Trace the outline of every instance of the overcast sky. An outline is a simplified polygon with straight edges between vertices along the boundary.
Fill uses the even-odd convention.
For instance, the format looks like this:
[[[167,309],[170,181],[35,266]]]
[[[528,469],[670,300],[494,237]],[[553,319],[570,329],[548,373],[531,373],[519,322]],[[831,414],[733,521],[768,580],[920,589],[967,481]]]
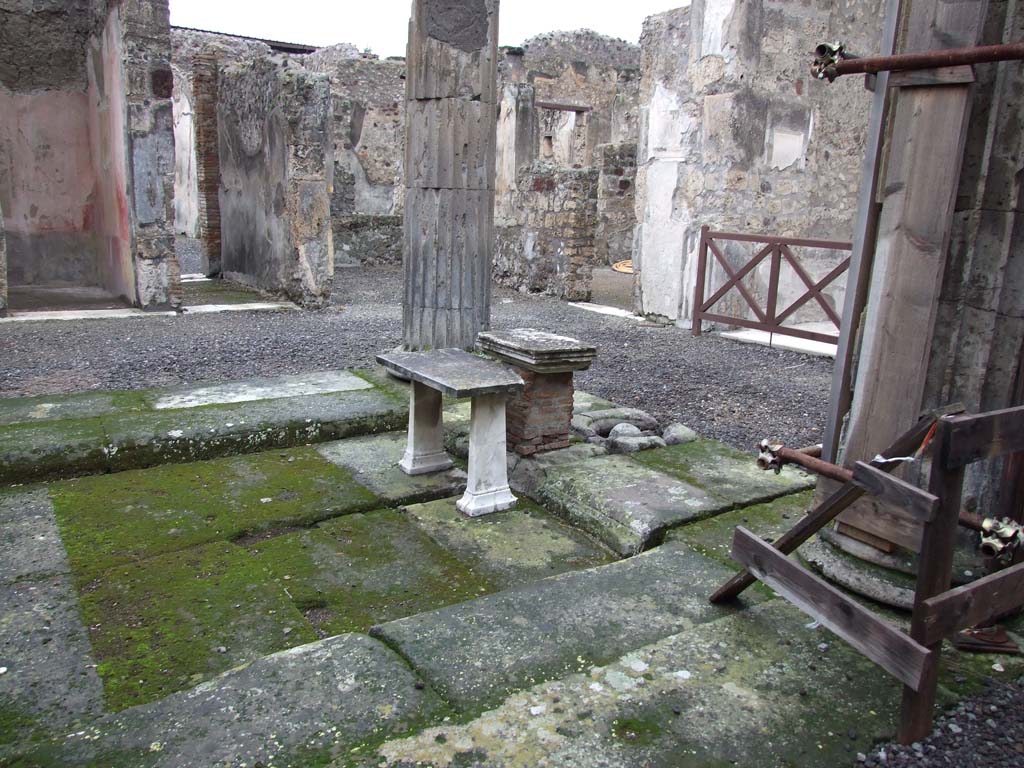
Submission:
[[[405,55],[411,0],[170,0],[171,23],[176,25],[289,42],[322,46],[338,43],[351,43],[362,49],[368,48],[382,57]],[[519,45],[528,38],[543,32],[589,28],[606,35],[638,43],[644,18],[652,14],[690,4],[688,0],[501,0],[500,45]]]

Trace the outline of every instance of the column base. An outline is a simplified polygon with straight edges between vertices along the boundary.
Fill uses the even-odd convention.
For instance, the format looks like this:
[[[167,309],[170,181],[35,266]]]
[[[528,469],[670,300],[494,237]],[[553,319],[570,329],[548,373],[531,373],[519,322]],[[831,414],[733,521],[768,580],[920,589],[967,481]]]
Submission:
[[[477,517],[510,509],[518,499],[513,495],[509,487],[505,486],[504,488],[489,491],[473,493],[467,490],[463,496],[456,504],[458,510],[468,517]]]
[[[398,464],[400,468],[406,475],[415,476],[435,473],[451,469],[454,465],[452,459],[444,452],[440,452],[418,457],[411,456],[407,453]]]

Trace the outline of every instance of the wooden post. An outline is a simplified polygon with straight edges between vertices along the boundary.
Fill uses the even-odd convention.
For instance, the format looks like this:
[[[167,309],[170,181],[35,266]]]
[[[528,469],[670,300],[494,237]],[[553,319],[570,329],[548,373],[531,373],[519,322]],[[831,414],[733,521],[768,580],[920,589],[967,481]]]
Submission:
[[[701,237],[699,249],[698,268],[696,283],[696,292],[693,310],[692,331],[693,336],[700,336],[702,332],[702,308],[704,303],[708,250],[708,238],[709,228],[707,224],[701,227]]]
[[[945,267],[971,106],[971,85],[962,83],[900,88],[893,111],[873,267],[843,464],[868,459],[910,423],[922,405],[931,352],[931,342]],[[920,51],[975,45],[981,32],[987,4],[983,2],[912,3],[905,19],[904,51]],[[841,521],[911,549],[918,548],[915,538],[903,536],[871,506],[864,504],[845,512]]]
[[[929,633],[926,621],[928,614],[925,601],[948,590],[951,582],[954,549],[963,487],[964,466],[948,469],[946,465],[952,427],[948,421],[941,420],[935,434],[929,492],[940,499],[940,506],[934,520],[925,527],[921,545],[913,616],[911,626],[911,638],[933,651],[924,666],[921,683],[916,690],[904,686],[901,709],[901,717],[898,737],[901,743],[909,744],[924,738],[930,733],[933,720],[942,639],[928,644],[924,643]]]

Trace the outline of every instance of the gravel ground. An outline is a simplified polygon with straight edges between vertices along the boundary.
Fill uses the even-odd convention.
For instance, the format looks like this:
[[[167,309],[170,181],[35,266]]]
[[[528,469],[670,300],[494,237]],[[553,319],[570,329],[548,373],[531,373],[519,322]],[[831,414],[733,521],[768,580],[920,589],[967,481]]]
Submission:
[[[381,267],[368,270],[342,269],[336,277],[337,306],[320,312],[244,313],[102,321],[8,324],[0,327],[0,396],[47,394],[92,389],[129,389],[373,365],[374,353],[396,347],[401,342],[401,273],[396,267]],[[746,345],[708,335],[696,339],[682,329],[654,326],[580,310],[553,299],[495,290],[492,317],[493,327],[531,327],[571,335],[597,344],[600,354],[592,369],[577,376],[577,387],[619,403],[648,410],[663,422],[678,420],[705,435],[748,450],[763,436],[803,445],[821,439],[832,364],[831,360]]]
[[[908,746],[889,744],[874,750],[869,755],[859,754],[855,765],[870,768],[1018,768],[1024,764],[1024,711],[1021,706],[1024,696],[1024,677],[1013,683],[989,681],[983,694],[962,702],[944,716],[937,718],[932,735],[924,741]]]

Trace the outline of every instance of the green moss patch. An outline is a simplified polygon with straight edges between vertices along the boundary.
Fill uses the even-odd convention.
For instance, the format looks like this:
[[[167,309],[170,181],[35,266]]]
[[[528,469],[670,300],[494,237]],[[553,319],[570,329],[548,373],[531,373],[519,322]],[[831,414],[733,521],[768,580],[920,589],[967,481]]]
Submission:
[[[492,582],[447,552],[398,512],[383,510],[366,514],[356,514],[332,520],[308,531],[297,532],[254,543],[250,547],[262,576],[279,585],[307,615],[323,636],[352,632],[364,632],[373,625],[464,601],[495,590]]]
[[[81,593],[80,601],[109,706],[115,710],[162,698],[173,692],[189,688],[232,667],[281,650],[315,640],[315,634],[280,586],[265,578],[262,568],[245,552],[232,544],[219,542],[155,558],[144,563],[117,567],[103,574]]]
[[[747,507],[674,529],[667,534],[667,541],[682,541],[692,549],[735,570],[739,570],[740,566],[730,556],[735,529],[741,525],[760,537],[774,541],[800,521],[806,511],[813,503],[813,492],[809,491],[784,497],[771,502]]]
[[[779,475],[757,468],[755,452],[744,453],[712,440],[699,440],[687,444],[641,452],[632,457],[639,463],[670,475],[703,489],[713,495],[736,506],[744,506],[769,501],[784,495],[815,487],[814,477],[787,467]]]
[[[612,553],[576,529],[562,523],[525,498],[520,498],[514,509],[473,519],[467,518],[456,509],[456,499],[452,498],[406,507],[409,517],[443,547],[504,588],[510,587],[566,572],[604,565],[617,559]]]
[[[324,460],[312,449],[304,448],[189,464],[169,465],[147,470],[76,479],[54,484],[50,489],[60,529],[77,582],[83,584],[112,567],[214,541],[235,539],[243,534],[283,527],[307,525],[338,515],[370,509],[378,504],[372,493],[353,480],[350,473]]]

